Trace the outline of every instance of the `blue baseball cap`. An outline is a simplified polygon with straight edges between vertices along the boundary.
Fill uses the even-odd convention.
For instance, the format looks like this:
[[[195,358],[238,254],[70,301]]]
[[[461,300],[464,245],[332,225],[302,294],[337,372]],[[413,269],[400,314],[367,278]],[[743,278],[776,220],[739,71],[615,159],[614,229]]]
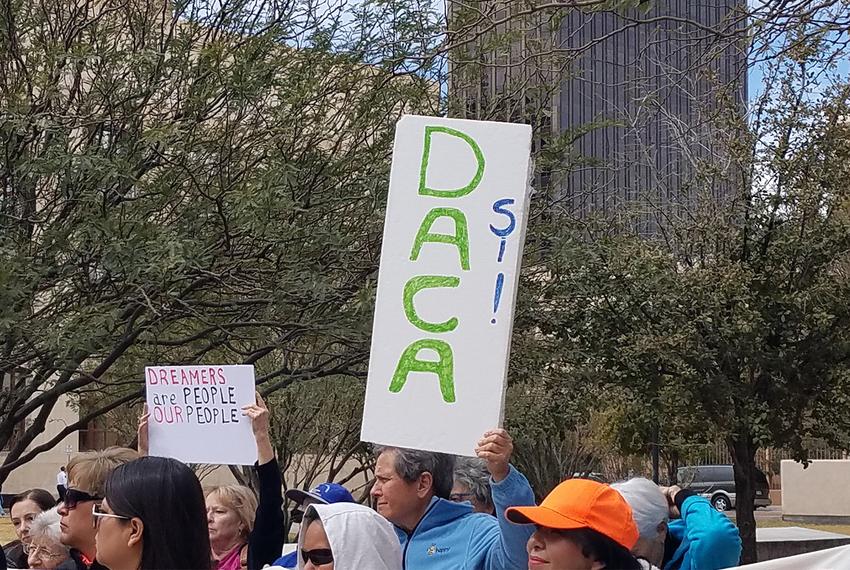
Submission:
[[[345,503],[356,503],[350,492],[344,487],[336,483],[323,483],[308,492],[298,489],[291,489],[285,492],[285,497],[290,500],[297,503],[303,507],[309,504],[316,503],[322,504]]]

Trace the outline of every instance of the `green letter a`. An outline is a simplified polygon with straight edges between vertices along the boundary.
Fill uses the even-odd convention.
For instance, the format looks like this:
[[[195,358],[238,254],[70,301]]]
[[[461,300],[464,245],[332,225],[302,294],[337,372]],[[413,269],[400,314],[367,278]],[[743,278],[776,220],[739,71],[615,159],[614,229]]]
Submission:
[[[410,345],[401,356],[391,382],[389,390],[393,393],[399,393],[406,383],[408,376],[411,372],[425,372],[437,374],[443,400],[447,403],[452,403],[456,402],[453,378],[453,353],[451,348],[445,341],[434,339],[421,339]],[[429,349],[435,351],[439,357],[437,361],[418,360],[419,351]]]
[[[410,257],[410,261],[417,261],[423,245],[427,242],[449,244],[457,247],[461,266],[463,270],[469,270],[469,238],[467,221],[463,212],[455,208],[434,208],[426,214],[415,237]],[[430,230],[436,220],[442,217],[450,218],[454,221],[455,229],[455,234],[451,235],[431,233]]]

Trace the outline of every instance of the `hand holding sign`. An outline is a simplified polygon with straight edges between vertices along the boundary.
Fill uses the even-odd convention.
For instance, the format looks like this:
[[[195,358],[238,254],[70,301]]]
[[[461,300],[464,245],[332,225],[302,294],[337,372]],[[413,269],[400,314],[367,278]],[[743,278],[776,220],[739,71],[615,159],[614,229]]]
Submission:
[[[146,402],[143,406],[142,414],[139,419],[139,424],[137,430],[137,450],[140,456],[145,456],[149,455],[149,445],[148,422],[150,415]]]
[[[262,465],[274,459],[274,452],[271,442],[269,433],[270,429],[270,416],[269,411],[264,401],[259,392],[255,393],[256,403],[252,405],[242,406],[243,414],[251,419],[253,432],[257,447],[258,455],[258,463]]]
[[[510,467],[510,460],[514,449],[512,438],[505,429],[496,429],[486,432],[479,442],[475,451],[478,457],[486,461],[488,470],[494,481],[498,482],[503,480],[509,475]]]

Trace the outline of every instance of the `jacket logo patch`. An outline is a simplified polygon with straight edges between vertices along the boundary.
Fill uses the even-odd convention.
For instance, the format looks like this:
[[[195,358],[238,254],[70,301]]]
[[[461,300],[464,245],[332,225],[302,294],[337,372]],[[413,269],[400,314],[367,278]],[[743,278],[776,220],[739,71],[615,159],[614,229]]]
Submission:
[[[430,556],[445,554],[449,552],[451,548],[445,547],[447,548],[439,548],[436,544],[432,544],[427,550],[427,555]]]

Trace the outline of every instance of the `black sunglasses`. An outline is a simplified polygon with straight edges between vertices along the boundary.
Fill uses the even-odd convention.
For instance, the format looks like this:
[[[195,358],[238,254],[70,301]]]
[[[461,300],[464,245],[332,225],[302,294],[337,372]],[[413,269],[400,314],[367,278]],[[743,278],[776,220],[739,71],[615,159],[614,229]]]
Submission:
[[[303,550],[302,548],[301,553],[302,558],[305,563],[309,561],[314,565],[320,566],[332,563],[334,561],[331,549],[325,549]]]
[[[71,488],[66,488],[65,495],[63,501],[65,508],[69,510],[75,509],[79,503],[89,501],[99,501],[104,498],[90,494],[86,492]]]

